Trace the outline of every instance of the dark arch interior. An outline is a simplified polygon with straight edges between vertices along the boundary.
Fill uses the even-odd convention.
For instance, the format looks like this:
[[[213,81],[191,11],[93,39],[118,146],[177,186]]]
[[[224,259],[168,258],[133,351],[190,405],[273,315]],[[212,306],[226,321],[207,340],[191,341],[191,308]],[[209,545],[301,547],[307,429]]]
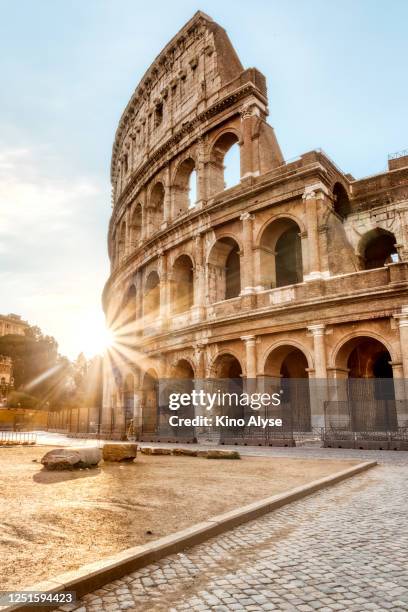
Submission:
[[[193,268],[193,264],[190,258],[186,255],[181,255],[176,261],[174,265],[173,303],[173,311],[176,313],[186,312],[194,303],[194,291]]]
[[[128,374],[125,379],[124,384],[124,401],[125,423],[126,432],[129,425],[133,418],[134,414],[134,378],[132,374]]]
[[[372,338],[360,338],[350,342],[350,352],[347,360],[348,376],[348,396],[351,406],[353,425],[354,430],[361,431],[375,428],[382,429],[396,426],[397,420],[395,402],[395,393],[390,353],[381,342]]]
[[[157,425],[157,415],[158,409],[157,392],[157,378],[152,374],[154,373],[147,372],[144,377],[143,384],[143,396],[142,419],[142,433],[151,433],[156,431]]]
[[[226,272],[225,295],[225,299],[233,298],[239,296],[241,290],[240,271],[240,260],[239,249],[238,245],[235,241],[231,250],[226,260]]]
[[[349,215],[351,211],[350,202],[349,198],[345,189],[341,183],[336,183],[333,188],[334,204],[334,209],[337,214],[343,219]]]
[[[286,355],[282,362],[280,371],[282,379],[283,400],[290,408],[293,429],[297,431],[311,431],[311,412],[308,373],[307,371],[308,365],[306,357],[300,349],[295,348]]]
[[[144,304],[144,316],[150,319],[157,317],[159,315],[160,303],[160,281],[157,272],[151,272],[148,277],[146,283],[145,289]]]
[[[276,286],[279,287],[295,284],[302,281],[302,267],[301,244],[299,233],[299,228],[294,222],[288,229],[283,232],[276,242],[275,253],[276,277]]]
[[[394,234],[380,229],[376,229],[371,232],[367,238],[367,242],[364,251],[364,259],[365,269],[372,269],[381,267],[388,263],[392,263],[397,256],[396,241]]]

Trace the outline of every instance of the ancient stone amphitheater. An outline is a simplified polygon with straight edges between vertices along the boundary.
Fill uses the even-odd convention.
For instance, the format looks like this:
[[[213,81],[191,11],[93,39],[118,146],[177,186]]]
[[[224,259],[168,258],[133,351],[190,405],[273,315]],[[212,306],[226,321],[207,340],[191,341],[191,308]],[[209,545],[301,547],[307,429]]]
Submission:
[[[325,408],[332,415],[347,413],[354,399],[347,391],[331,395],[331,380],[386,379],[393,381],[385,397],[371,395],[361,429],[378,429],[385,418],[395,426],[406,423],[404,378],[408,378],[408,156],[404,153],[390,157],[387,172],[359,180],[341,171],[322,150],[313,150],[285,163],[273,128],[267,123],[268,103],[265,77],[255,68],[244,69],[224,29],[200,11],[169,42],[144,75],[123,112],[114,140],[111,168],[113,207],[108,239],[111,273],[103,293],[104,310],[117,339],[106,360],[104,378],[103,430],[123,433],[131,422],[140,438],[157,432],[157,379],[173,377],[191,380],[207,378],[258,379],[272,377],[303,382],[297,394],[295,384],[287,401],[295,404],[295,429],[305,432],[324,425]],[[326,381],[329,389],[324,397],[314,398],[304,385],[315,379]]]

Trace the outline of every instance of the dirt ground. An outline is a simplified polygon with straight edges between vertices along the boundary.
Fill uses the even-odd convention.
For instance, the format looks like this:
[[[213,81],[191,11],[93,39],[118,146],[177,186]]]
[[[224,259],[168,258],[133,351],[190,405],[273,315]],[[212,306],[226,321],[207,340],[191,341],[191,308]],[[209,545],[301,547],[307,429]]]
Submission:
[[[0,485],[1,489],[0,510],[0,590],[11,590],[37,582],[102,558],[129,547],[154,540],[223,512],[292,488],[338,471],[356,463],[356,461],[316,460],[244,457],[239,461],[210,460],[203,458],[138,455],[137,462],[130,464],[107,464],[102,462],[97,469],[72,472],[45,472],[39,461],[49,448],[40,447],[14,448],[0,448]]]

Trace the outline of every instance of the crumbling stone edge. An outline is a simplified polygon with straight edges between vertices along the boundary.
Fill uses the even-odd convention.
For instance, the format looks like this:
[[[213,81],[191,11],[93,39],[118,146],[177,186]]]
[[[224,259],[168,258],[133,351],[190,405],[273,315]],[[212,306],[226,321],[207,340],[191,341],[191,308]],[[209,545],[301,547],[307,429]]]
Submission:
[[[263,515],[342,481],[376,466],[377,461],[370,461],[361,463],[331,475],[293,489],[289,491],[266,498],[227,512],[145,545],[140,545],[127,549],[105,559],[83,566],[78,569],[61,574],[53,578],[19,590],[28,591],[44,591],[49,593],[67,591],[75,591],[78,598],[111,582],[162,558],[203,542],[234,527]],[[51,606],[38,606],[32,607],[17,605],[0,608],[1,612],[21,612],[31,610],[38,612],[50,612]]]

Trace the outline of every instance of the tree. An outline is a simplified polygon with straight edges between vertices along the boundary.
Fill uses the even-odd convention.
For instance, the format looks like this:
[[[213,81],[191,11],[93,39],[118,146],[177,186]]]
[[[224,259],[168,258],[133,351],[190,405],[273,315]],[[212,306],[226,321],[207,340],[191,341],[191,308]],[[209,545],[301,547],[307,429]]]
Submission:
[[[0,337],[0,354],[11,357],[13,364],[14,387],[18,391],[26,392],[45,402],[47,398],[58,394],[58,385],[63,379],[70,366],[69,361],[58,355],[58,344],[52,336],[43,335],[38,327],[34,326],[27,329],[25,335],[17,335],[11,334]]]

